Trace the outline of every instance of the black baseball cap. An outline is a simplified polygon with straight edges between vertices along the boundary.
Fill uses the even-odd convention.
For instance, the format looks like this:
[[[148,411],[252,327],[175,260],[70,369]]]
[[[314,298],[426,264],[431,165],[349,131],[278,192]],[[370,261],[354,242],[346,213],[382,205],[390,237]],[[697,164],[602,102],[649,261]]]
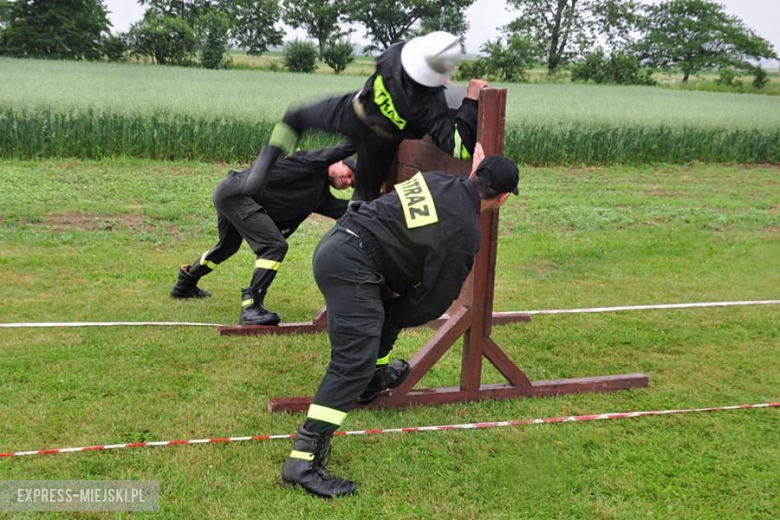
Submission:
[[[484,158],[479,165],[476,174],[483,182],[487,186],[501,194],[510,192],[518,196],[519,170],[515,163],[506,157],[499,155],[492,155]]]
[[[355,158],[350,157],[348,158],[344,158],[342,162],[351,169],[355,172],[357,172],[357,162]]]

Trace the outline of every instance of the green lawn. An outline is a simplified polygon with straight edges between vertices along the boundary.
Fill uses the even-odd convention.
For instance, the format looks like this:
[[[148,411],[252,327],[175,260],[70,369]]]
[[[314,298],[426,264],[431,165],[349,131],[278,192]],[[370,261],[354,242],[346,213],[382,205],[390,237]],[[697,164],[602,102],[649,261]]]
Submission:
[[[776,408],[602,422],[335,439],[331,471],[359,482],[359,495],[327,503],[277,486],[279,470],[291,447],[288,440],[0,459],[2,479],[159,479],[163,518],[740,518],[777,518],[780,513],[780,417]],[[777,167],[693,166],[522,169],[522,192],[502,208],[495,309],[499,311],[684,302],[780,299],[780,171]],[[168,296],[179,264],[192,261],[217,240],[210,194],[227,165],[111,159],[101,160],[0,161],[0,322],[55,321],[190,321],[235,324],[239,313],[239,290],[249,280],[253,258],[247,247],[200,283],[215,294],[206,301],[171,301]],[[109,328],[1,329],[0,345],[0,452],[97,444],[293,432],[303,416],[269,415],[265,406],[269,397],[312,393],[328,360],[327,336],[219,337],[213,328]],[[533,380],[643,372],[650,376],[650,388],[623,392],[384,411],[357,411],[349,415],[344,429],[385,428],[609,412],[747,404],[780,400],[780,335],[777,305],[585,315],[538,316],[531,323],[496,326],[492,336]],[[317,218],[307,221],[291,241],[291,250],[266,303],[289,321],[308,320],[323,303],[310,274],[310,254],[331,222]],[[427,387],[458,384],[460,347],[446,355],[421,383]],[[408,359],[433,332],[418,330],[404,333],[395,352]],[[485,367],[484,381],[502,381],[493,368]]]

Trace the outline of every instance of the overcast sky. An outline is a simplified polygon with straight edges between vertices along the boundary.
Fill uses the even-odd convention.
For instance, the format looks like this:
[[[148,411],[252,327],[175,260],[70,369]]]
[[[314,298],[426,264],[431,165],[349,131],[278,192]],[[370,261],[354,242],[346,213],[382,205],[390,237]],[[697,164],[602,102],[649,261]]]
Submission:
[[[759,35],[773,44],[776,52],[780,52],[780,0],[720,0],[728,14],[735,15],[742,19],[748,27],[752,29]],[[477,53],[484,42],[489,39],[495,39],[500,33],[500,27],[510,22],[515,16],[514,12],[507,11],[506,0],[477,0],[467,11],[470,28],[466,35],[466,50],[470,53]],[[131,24],[142,17],[144,10],[135,0],[104,0],[105,4],[110,12],[109,16],[115,31],[125,32]],[[352,37],[355,43],[368,43],[362,38],[364,35],[359,32]],[[294,36],[304,37],[305,33],[301,31],[289,31],[287,37]],[[641,0],[647,3],[653,3],[652,0]]]

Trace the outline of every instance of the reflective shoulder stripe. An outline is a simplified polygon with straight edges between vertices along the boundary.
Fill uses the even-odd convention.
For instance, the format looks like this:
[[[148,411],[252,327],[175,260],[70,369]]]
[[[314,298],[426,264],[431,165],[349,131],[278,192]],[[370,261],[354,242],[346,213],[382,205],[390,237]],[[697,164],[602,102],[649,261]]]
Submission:
[[[257,259],[256,262],[255,267],[261,269],[266,269],[278,271],[279,267],[281,266],[281,262],[272,260],[264,259]]]
[[[389,354],[381,358],[377,359],[376,364],[377,366],[386,365],[389,363],[389,359],[390,355]]]
[[[291,127],[284,123],[281,122],[276,124],[272,131],[269,141],[269,145],[275,146],[282,149],[286,155],[288,155],[294,152],[298,137],[297,133]]]
[[[254,304],[254,300],[250,298],[242,301],[242,307],[250,306]]]
[[[313,419],[339,426],[342,424],[348,413],[312,403],[309,408],[307,418]]]
[[[200,265],[203,265],[208,267],[213,270],[217,268],[217,264],[206,259],[207,252],[204,252],[199,261]]]
[[[429,189],[421,172],[419,172],[408,180],[395,185],[403,210],[407,228],[411,229],[437,223],[438,219],[436,208]]]
[[[290,458],[294,458],[299,459],[310,461],[314,460],[314,454],[312,453],[305,452],[294,450],[292,450],[290,454]]]
[[[374,102],[378,107],[381,113],[400,129],[403,130],[408,122],[400,116],[395,108],[393,100],[390,94],[387,90],[385,86],[381,75],[377,75],[373,83]]]

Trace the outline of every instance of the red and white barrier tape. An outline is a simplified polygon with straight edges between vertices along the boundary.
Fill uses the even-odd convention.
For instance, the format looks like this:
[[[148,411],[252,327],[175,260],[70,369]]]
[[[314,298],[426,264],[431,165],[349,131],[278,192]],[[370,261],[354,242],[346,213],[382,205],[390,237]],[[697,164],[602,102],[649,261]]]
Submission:
[[[393,433],[406,433],[432,431],[485,429],[486,428],[569,422],[580,422],[632,418],[649,416],[761,408],[780,407],[780,402],[770,403],[689,409],[596,414],[592,415],[567,416],[544,418],[448,425],[347,431],[336,432],[334,436],[361,435],[373,435]],[[280,435],[266,435],[187,440],[159,441],[53,449],[0,453],[0,458],[94,451],[100,451],[124,448],[136,448],[181,445],[206,444],[247,441],[254,441],[295,438],[297,434],[282,434]]]
[[[511,316],[524,314],[529,315],[591,313],[663,309],[675,309],[758,305],[767,305],[780,304],[780,300],[763,300],[761,301],[748,301],[714,302],[644,305],[616,307],[608,307],[565,309],[517,311],[507,312],[494,312],[493,317]],[[56,327],[139,326],[197,326],[220,327],[226,326],[221,324],[189,322],[137,322],[122,321],[118,322],[50,322],[28,323],[0,323],[0,328],[33,328]]]

